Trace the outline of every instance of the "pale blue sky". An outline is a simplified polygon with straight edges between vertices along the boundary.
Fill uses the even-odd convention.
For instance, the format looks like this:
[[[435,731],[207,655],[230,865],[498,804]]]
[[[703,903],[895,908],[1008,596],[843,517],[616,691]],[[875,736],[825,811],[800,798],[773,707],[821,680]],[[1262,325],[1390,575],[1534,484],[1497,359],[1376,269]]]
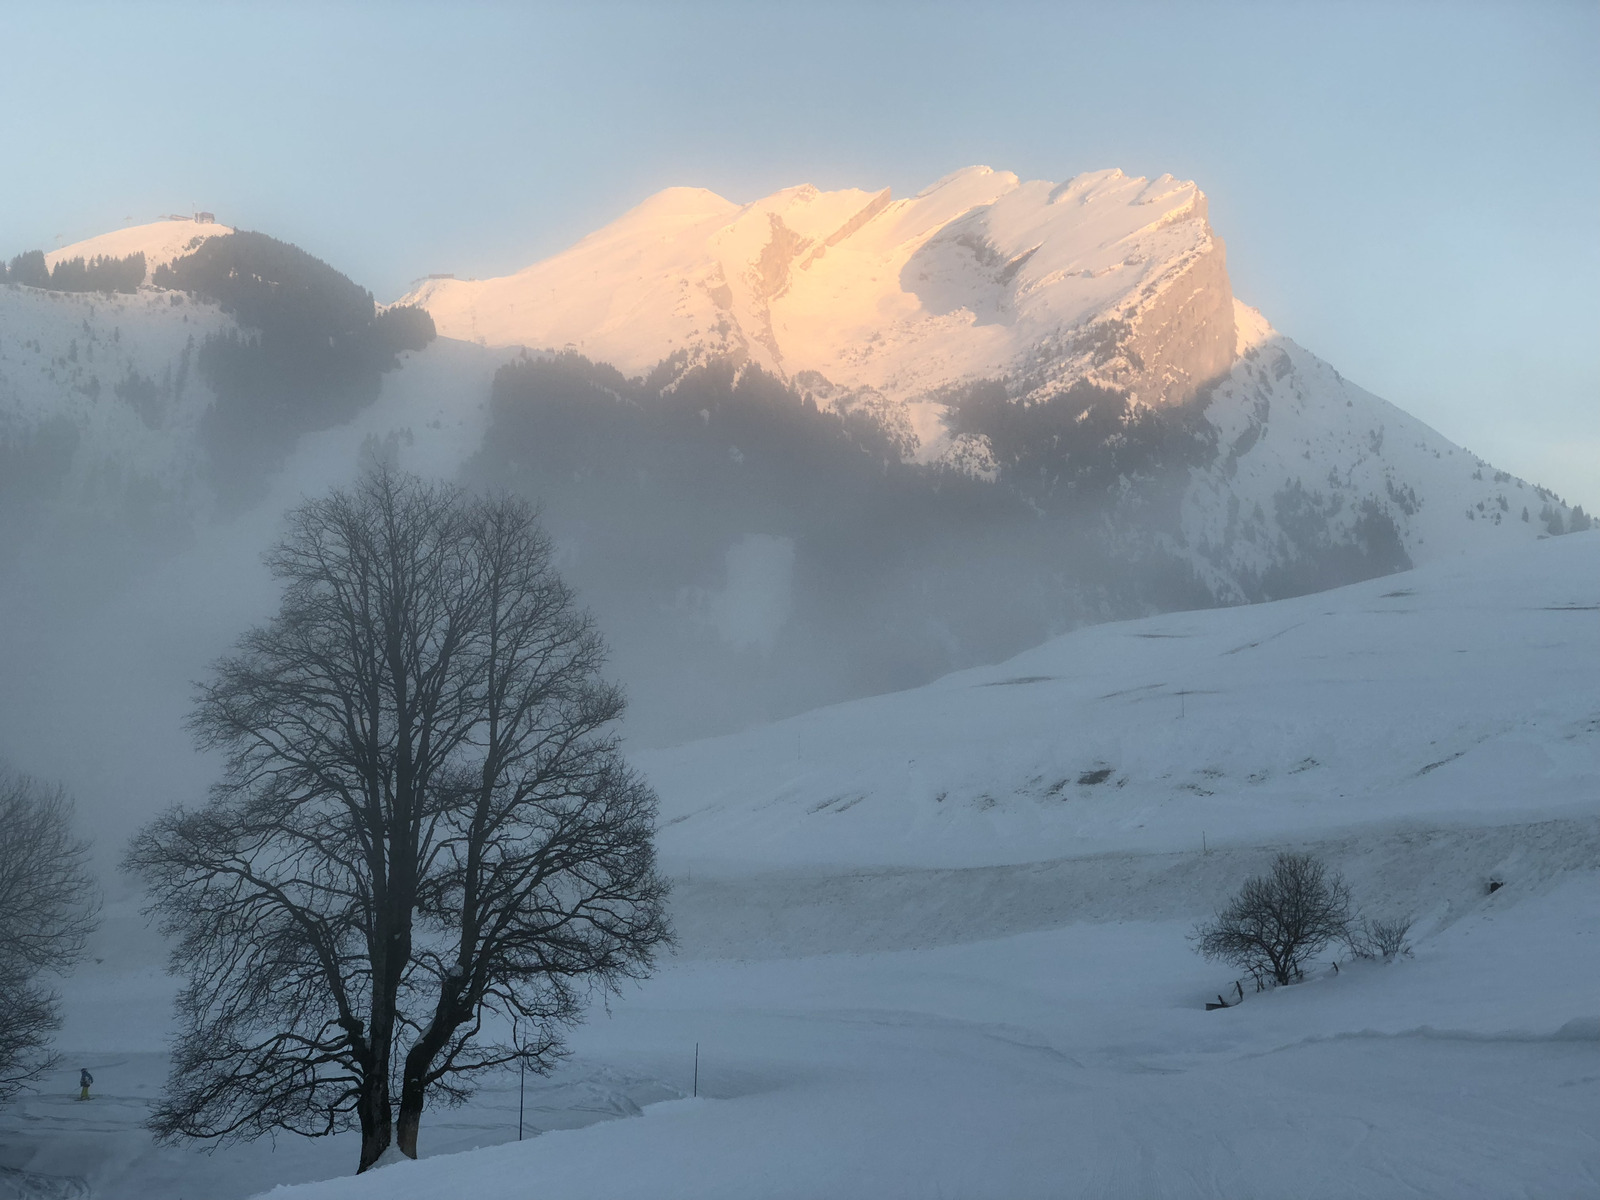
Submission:
[[[971,162],[1054,180],[1103,166],[1196,179],[1210,197],[1213,227],[1226,239],[1236,293],[1342,372],[1495,462],[1600,510],[1600,4],[1593,3],[1068,5],[756,4],[550,7],[386,4],[73,6],[43,2],[0,6],[1,253],[50,246],[192,206],[299,243],[390,300],[426,271],[499,275],[556,251],[665,185],[696,184],[744,201],[796,182],[913,191]]]

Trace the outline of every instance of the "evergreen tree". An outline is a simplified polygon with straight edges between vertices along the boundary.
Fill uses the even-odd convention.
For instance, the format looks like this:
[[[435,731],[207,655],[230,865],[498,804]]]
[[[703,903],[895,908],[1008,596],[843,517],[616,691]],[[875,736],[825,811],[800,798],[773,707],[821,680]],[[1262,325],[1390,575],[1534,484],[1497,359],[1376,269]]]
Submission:
[[[11,260],[8,275],[9,281],[37,288],[50,288],[50,273],[45,261],[44,253],[40,250],[31,250],[18,255]]]

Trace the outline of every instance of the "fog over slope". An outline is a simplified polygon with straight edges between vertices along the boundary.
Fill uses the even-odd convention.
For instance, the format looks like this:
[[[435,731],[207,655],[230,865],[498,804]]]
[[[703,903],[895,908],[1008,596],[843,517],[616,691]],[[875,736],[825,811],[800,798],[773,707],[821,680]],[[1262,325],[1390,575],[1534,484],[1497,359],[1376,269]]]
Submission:
[[[258,561],[296,499],[348,481],[375,457],[475,486],[508,487],[540,501],[572,580],[614,648],[611,669],[633,696],[628,733],[639,745],[734,729],[838,700],[921,684],[951,670],[996,661],[1086,622],[1291,595],[1582,527],[1588,520],[1536,485],[1510,477],[1342,377],[1233,298],[1202,194],[1193,184],[1098,172],[1053,186],[974,167],[909,198],[798,187],[747,205],[675,188],[548,262],[494,282],[434,280],[413,294],[442,330],[434,339],[408,306],[386,308],[332,267],[262,235],[179,221],[122,230],[47,257],[144,254],[151,273],[135,293],[65,292],[11,281],[0,288],[0,661],[16,685],[0,701],[0,756],[71,785],[117,838],[155,805],[196,794],[210,769],[191,755],[181,725],[191,683],[276,596]]]
[[[752,731],[632,756],[662,793],[661,863],[673,876],[678,952],[573,1032],[573,1057],[547,1079],[489,1075],[475,1098],[424,1123],[421,1160],[352,1178],[355,1134],[205,1149],[153,1146],[142,1123],[163,1072],[174,985],[132,897],[111,904],[95,953],[66,991],[62,1049],[103,1081],[89,1129],[62,1076],[0,1115],[0,1149],[41,1195],[70,1194],[73,1181],[132,1200],[196,1194],[226,1200],[315,1179],[285,1197],[618,1196],[1056,1198],[1069,1178],[1092,1194],[1197,1197],[1354,1197],[1584,1195],[1600,1161],[1592,1116],[1600,1100],[1600,822],[1600,708],[1591,665],[1600,654],[1600,533],[1592,531],[1456,560],[1295,600],[1099,625],[915,690],[838,705]],[[1412,957],[1363,963],[1330,946],[1298,985],[1256,993],[1245,976],[1236,1007],[1205,1011],[1240,971],[1196,956],[1187,934],[1283,848],[1316,853],[1347,877],[1366,916],[1411,918]]]
[[[258,232],[172,222],[95,238],[82,254],[13,260],[0,299],[0,759],[69,788],[108,884],[105,926],[64,996],[63,1052],[102,1078],[96,1105],[73,1105],[63,1076],[0,1116],[0,1192],[239,1197],[310,1180],[304,1198],[558,1191],[575,1196],[1059,1196],[1064,1177],[1104,1195],[1325,1195],[1576,1193],[1596,1178],[1596,911],[1600,532],[1539,485],[1514,478],[1345,379],[1234,296],[1197,187],[1101,172],[1052,186],[975,169],[912,198],[797,188],[744,207],[703,192],[668,192],[559,257],[501,281],[436,281],[386,307],[332,265]],[[574,1057],[547,1080],[494,1077],[468,1105],[425,1126],[422,1160],[347,1180],[354,1155],[340,1138],[202,1150],[152,1145],[144,1122],[166,1066],[174,984],[130,884],[110,870],[134,829],[167,804],[200,802],[218,766],[184,732],[193,682],[279,599],[261,559],[291,507],[376,463],[533,497],[631,695],[627,755],[661,794],[660,861],[672,875],[680,954],[574,1033]],[[1284,847],[1315,852],[1349,877],[1366,916],[1413,919],[1414,959],[1308,967],[1308,980],[1207,1013],[1238,972],[1192,954],[1193,926]],[[540,1137],[506,1147],[525,1114]]]

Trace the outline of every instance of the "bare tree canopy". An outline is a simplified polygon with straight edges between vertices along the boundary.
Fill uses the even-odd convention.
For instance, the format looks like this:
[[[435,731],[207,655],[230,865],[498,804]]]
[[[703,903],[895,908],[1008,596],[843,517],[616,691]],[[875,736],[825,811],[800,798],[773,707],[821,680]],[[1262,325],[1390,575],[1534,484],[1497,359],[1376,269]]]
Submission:
[[[137,835],[126,861],[147,883],[187,984],[178,1001],[182,1028],[166,1093],[151,1122],[163,1138],[250,1138],[278,1128],[316,1136],[359,1125],[363,1171],[392,1143],[415,1157],[419,1120],[430,1095],[454,1103],[469,1095],[473,1072],[517,1063],[548,1070],[589,995],[644,975],[669,934],[653,845],[656,796],[621,760],[613,725],[624,709],[620,690],[601,681],[603,643],[551,565],[551,547],[528,506],[376,470],[356,487],[300,506],[268,563],[286,587],[277,617],[248,633],[200,689],[191,724],[201,746],[224,751],[227,769],[204,808],[171,810]]]
[[[45,785],[30,778],[0,771],[0,1101],[7,1099],[54,1065],[55,1057],[48,1052],[49,1037],[60,1024],[58,998],[39,981],[45,973],[63,973],[78,962],[98,912],[98,891],[87,869],[88,845],[72,833],[72,805],[61,788]]]
[[[1259,984],[1269,978],[1280,986],[1303,976],[1303,964],[1333,941],[1348,938],[1352,920],[1351,893],[1341,876],[1316,857],[1306,854],[1279,853],[1267,875],[1250,878],[1214,920],[1201,925],[1193,936],[1205,958],[1223,961],[1249,971]]]

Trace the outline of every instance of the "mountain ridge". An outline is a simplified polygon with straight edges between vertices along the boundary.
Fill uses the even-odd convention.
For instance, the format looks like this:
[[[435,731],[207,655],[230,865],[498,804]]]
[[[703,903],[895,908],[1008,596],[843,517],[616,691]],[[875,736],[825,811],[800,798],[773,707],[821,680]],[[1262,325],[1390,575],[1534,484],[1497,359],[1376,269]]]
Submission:
[[[441,333],[485,345],[575,351],[641,374],[663,359],[748,361],[786,381],[824,408],[876,420],[909,461],[937,462],[992,480],[1003,466],[994,437],[962,421],[961,400],[984,389],[1022,407],[1075,406],[1063,419],[1084,421],[1094,403],[1074,401],[1074,389],[1103,389],[1123,396],[1127,411],[1199,405],[1220,448],[1214,461],[1196,469],[1169,540],[1228,600],[1262,599],[1261,575],[1316,542],[1352,537],[1361,523],[1394,543],[1387,570],[1463,549],[1480,519],[1509,537],[1508,517],[1536,536],[1585,521],[1548,492],[1511,477],[1362,389],[1281,335],[1232,295],[1223,240],[1211,229],[1206,196],[1195,183],[1164,175],[1152,180],[1108,168],[1051,184],[980,166],[951,173],[906,200],[887,190],[786,188],[742,206],[701,188],[665,189],[561,253],[494,280],[430,279],[404,298],[432,313]],[[1462,470],[1437,471],[1427,464],[1448,459]],[[1266,354],[1273,364],[1270,378],[1254,359]],[[1409,477],[1420,470],[1432,481],[1422,489]],[[1404,447],[1384,438],[1403,426]]]
[[[1126,176],[1116,169],[1085,174],[1058,185],[975,166],[952,173],[910,198],[895,200],[888,189],[824,191],[801,184],[741,206],[701,189],[667,189],[558,255],[491,280],[428,279],[402,300],[430,310],[442,334],[491,345],[574,350],[635,375],[675,353],[744,358],[787,380],[814,373],[845,393],[875,392],[908,407],[921,461],[937,459],[948,449],[936,394],[952,385],[1001,376],[1033,378],[1032,394],[1051,394],[1084,377],[1127,388],[1143,403],[1182,403],[1224,370],[1232,355],[1231,304],[1222,244],[1209,227],[1205,197],[1192,182]]]
[[[360,348],[362,338],[317,316],[333,294],[283,292],[291,338],[270,356],[257,318],[183,282],[253,253],[225,229],[132,294],[51,291],[12,280],[0,289],[0,577],[40,578],[40,563],[77,556],[65,579],[106,581],[235,518],[249,497],[325,491],[375,459],[539,502],[569,574],[611,639],[649,741],[700,735],[854,696],[911,686],[948,671],[999,659],[1084,623],[1291,596],[1585,527],[1589,518],[1542,488],[1509,475],[1349,381],[1230,294],[1224,250],[1194,184],[1101,173],[1052,186],[985,169],[958,172],[913,198],[797,187],[742,207],[703,189],[669,189],[638,207],[649,236],[625,219],[585,237],[567,256],[608,265],[559,315],[615,338],[712,331],[717,339],[619,365],[446,336],[364,366],[358,384],[313,395],[271,371],[321,336]],[[369,305],[360,285],[280,242],[300,281]],[[872,341],[882,298],[902,317],[899,342]],[[155,254],[126,240],[196,235],[173,222],[104,248]],[[871,239],[904,259],[873,281]],[[816,343],[834,357],[802,369],[794,349]],[[271,445],[238,446],[228,432],[267,430]],[[666,260],[703,272],[693,277],[656,270]],[[1087,221],[1041,239],[1067,213]],[[472,282],[438,280],[429,296]],[[372,321],[406,317],[388,305]]]

